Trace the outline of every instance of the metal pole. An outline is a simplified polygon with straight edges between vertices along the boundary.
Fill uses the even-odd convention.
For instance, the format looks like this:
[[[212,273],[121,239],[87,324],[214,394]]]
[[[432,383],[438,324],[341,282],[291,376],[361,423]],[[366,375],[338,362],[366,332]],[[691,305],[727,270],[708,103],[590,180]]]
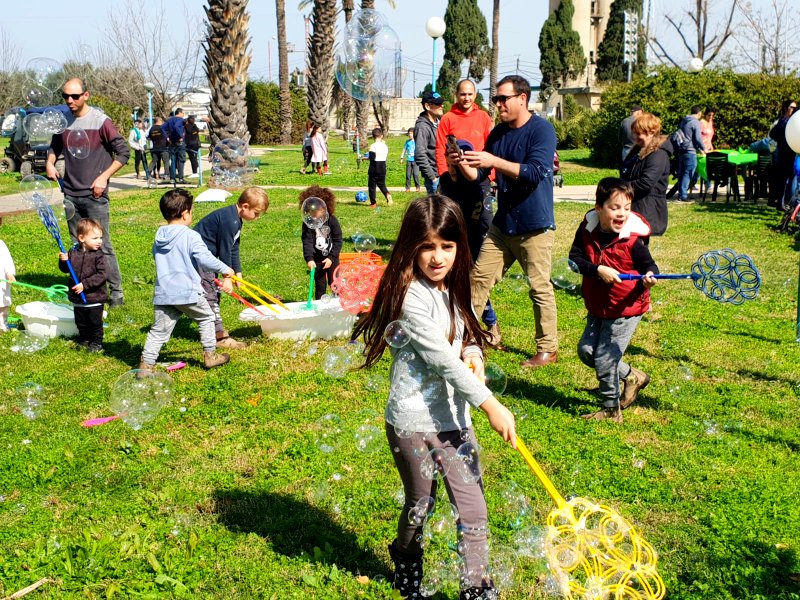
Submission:
[[[201,187],[203,186],[203,181],[202,158],[202,150],[199,146],[197,150],[198,172],[198,186]]]
[[[153,95],[151,91],[148,91],[148,113],[149,127],[152,127],[153,123],[153,107],[152,109],[153,101]]]
[[[437,38],[433,38],[433,42],[432,65],[432,91],[435,92],[436,90],[435,67],[436,61],[436,46]]]

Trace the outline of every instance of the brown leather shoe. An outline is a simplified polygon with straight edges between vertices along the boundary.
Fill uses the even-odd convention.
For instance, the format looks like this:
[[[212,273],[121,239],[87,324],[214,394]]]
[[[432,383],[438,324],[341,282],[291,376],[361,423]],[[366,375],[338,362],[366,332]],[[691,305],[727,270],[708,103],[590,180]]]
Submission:
[[[494,323],[488,330],[489,337],[488,335],[487,345],[492,348],[497,349],[502,349],[502,336],[499,327],[498,323]]]
[[[649,375],[631,366],[631,370],[628,376],[622,380],[624,383],[624,390],[620,399],[620,408],[623,410],[629,407],[638,398],[638,393],[648,385],[650,381]]]
[[[594,413],[582,415],[582,418],[586,420],[610,420],[616,423],[623,423],[623,419],[621,409],[621,407],[613,407],[609,408],[604,408]]]
[[[522,367],[535,368],[544,366],[558,362],[557,361],[557,351],[552,352],[538,352],[532,357],[520,363]]]

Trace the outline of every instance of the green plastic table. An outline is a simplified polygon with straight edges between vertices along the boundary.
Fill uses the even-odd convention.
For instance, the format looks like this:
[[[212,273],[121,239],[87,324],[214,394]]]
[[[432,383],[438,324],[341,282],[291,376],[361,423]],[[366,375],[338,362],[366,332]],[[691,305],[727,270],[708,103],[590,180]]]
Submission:
[[[720,149],[715,151],[728,155],[728,162],[739,167],[745,167],[749,165],[756,164],[758,160],[758,153],[742,152],[735,149]],[[707,179],[706,162],[706,155],[698,156],[697,171],[698,176],[703,179]]]

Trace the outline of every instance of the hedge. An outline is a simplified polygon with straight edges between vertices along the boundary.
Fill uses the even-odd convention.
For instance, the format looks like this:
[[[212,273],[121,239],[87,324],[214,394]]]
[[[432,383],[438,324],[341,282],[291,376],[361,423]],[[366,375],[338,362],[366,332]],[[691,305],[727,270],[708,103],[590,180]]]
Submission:
[[[637,76],[631,83],[612,83],[602,95],[601,108],[595,116],[590,142],[593,160],[611,167],[618,166],[621,147],[619,132],[621,121],[630,114],[630,106],[640,104],[645,111],[654,113],[662,119],[662,131],[668,134],[674,130],[693,105],[716,108],[714,147],[729,148],[745,146],[767,135],[773,122],[777,119],[781,102],[786,99],[800,97],[800,81],[795,77],[783,77],[764,74],[741,74],[726,70],[707,70],[694,74],[675,68],[662,68],[650,75]]]
[[[255,81],[246,83],[246,101],[248,113],[247,124],[251,137],[250,142],[254,144],[276,144],[280,142],[281,131],[279,85],[272,83]],[[292,99],[292,143],[302,143],[305,123],[308,118],[308,107],[304,90],[292,85],[291,89]]]

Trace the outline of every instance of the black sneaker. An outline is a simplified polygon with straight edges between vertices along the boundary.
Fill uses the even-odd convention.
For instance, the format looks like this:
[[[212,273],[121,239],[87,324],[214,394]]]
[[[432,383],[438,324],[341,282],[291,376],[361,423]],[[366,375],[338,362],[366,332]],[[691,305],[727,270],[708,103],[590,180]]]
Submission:
[[[113,308],[122,306],[125,304],[124,299],[123,297],[119,297],[117,298],[112,298],[109,303],[109,308]]]
[[[103,348],[102,345],[93,343],[88,346],[88,352],[93,353],[99,353],[103,352]]]

